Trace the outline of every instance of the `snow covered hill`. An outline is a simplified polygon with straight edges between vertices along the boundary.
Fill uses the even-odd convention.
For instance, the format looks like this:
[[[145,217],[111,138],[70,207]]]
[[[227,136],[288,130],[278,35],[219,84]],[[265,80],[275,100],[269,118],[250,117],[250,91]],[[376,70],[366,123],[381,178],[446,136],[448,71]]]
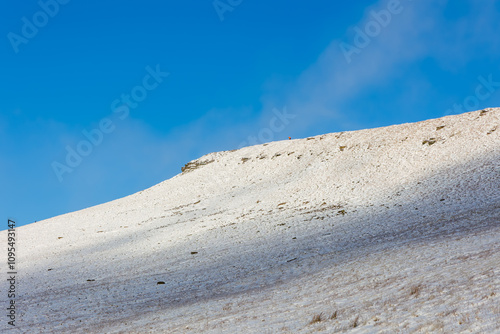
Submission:
[[[115,201],[18,228],[19,270],[17,333],[313,333],[319,332],[386,333],[500,333],[500,107],[416,123],[350,132],[328,134],[305,139],[280,141],[236,150],[209,154],[186,165],[182,173],[149,189]]]

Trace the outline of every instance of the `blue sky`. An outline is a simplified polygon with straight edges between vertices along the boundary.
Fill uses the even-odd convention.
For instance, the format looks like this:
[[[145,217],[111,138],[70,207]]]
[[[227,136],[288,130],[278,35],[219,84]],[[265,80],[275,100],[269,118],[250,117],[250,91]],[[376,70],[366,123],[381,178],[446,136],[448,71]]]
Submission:
[[[156,1],[124,1],[28,0],[2,3],[0,55],[0,200],[3,219],[13,218],[23,225],[119,198],[144,189],[176,175],[185,163],[209,152],[232,149],[253,143],[411,122],[500,105],[500,69],[500,4],[494,1],[413,1],[409,0],[338,2],[315,0],[299,2],[250,0]],[[68,157],[73,150],[79,157]]]

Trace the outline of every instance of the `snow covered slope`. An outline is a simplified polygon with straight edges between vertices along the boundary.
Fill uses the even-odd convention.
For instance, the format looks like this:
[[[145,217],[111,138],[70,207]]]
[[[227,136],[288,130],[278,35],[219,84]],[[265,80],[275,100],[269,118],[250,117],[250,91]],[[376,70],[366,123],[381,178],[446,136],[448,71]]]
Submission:
[[[276,142],[225,152],[212,153],[186,165],[182,173],[149,189],[112,202],[18,228],[19,264],[18,333],[314,333],[318,332],[387,333],[471,332],[500,334],[500,108],[469,113],[416,123],[359,131],[328,134],[305,139]]]

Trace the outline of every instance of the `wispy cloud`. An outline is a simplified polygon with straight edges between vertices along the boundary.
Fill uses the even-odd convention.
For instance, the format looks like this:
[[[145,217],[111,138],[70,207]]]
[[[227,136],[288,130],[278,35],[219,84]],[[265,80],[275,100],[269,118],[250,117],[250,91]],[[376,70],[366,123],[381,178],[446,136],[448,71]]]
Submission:
[[[444,72],[452,72],[464,67],[469,62],[478,60],[478,49],[484,48],[488,55],[498,54],[499,41],[494,37],[499,28],[498,9],[492,0],[484,4],[470,1],[471,12],[459,17],[446,17],[449,1],[427,2],[401,1],[404,8],[400,15],[394,16],[390,24],[365,47],[359,54],[353,55],[352,63],[347,63],[339,45],[353,38],[353,31],[349,30],[342,38],[333,40],[326,50],[320,55],[316,63],[306,69],[291,89],[285,102],[291,109],[296,110],[301,121],[293,125],[298,133],[309,133],[328,124],[332,128],[366,127],[371,125],[361,119],[353,121],[356,111],[345,107],[354,104],[360,105],[359,100],[366,100],[365,107],[369,108],[374,101],[364,98],[372,92],[380,93],[380,88],[386,86],[388,92],[399,84],[408,88],[396,95],[387,97],[386,102],[382,105],[387,110],[379,110],[382,115],[398,109],[400,113],[419,111],[412,102],[422,104],[425,97],[432,93],[433,85],[420,69],[424,61],[431,59],[437,62]],[[368,10],[362,22],[353,22],[353,26],[364,27],[371,18],[370,12],[384,9],[387,1],[382,1]],[[472,73],[473,80],[481,73]]]
[[[247,107],[210,110],[201,118],[173,131],[164,141],[166,147],[175,142],[179,150],[200,154],[220,149],[236,148],[241,141],[268,125],[273,109],[286,107],[297,116],[297,121],[289,123],[285,132],[275,139],[286,139],[288,135],[303,136],[344,129],[367,127],[373,125],[370,121],[356,116],[362,112],[349,108],[354,105],[367,108],[373,103],[375,108],[382,106],[384,110],[377,110],[382,115],[393,113],[413,113],[417,117],[426,103],[425,97],[433,94],[434,85],[429,76],[420,70],[421,63],[431,58],[445,71],[451,72],[478,57],[476,48],[484,46],[491,55],[499,48],[499,42],[487,43],[498,30],[498,7],[491,1],[481,5],[469,0],[471,11],[458,16],[448,15],[450,4],[447,0],[434,2],[401,1],[402,11],[391,19],[390,24],[383,29],[360,54],[353,56],[353,61],[348,64],[339,46],[341,42],[351,41],[354,34],[353,29],[347,29],[344,36],[335,36],[330,44],[318,57],[295,81],[286,84],[286,89],[275,96],[272,91],[264,92],[261,100],[262,108],[259,112]],[[382,1],[365,10],[364,18],[358,22],[352,22],[352,27],[363,27],[373,18],[370,13],[387,8],[387,1]],[[375,92],[379,93],[386,101],[376,103],[366,97]],[[396,95],[385,96],[399,85],[401,86]],[[442,113],[446,110],[448,100],[443,99]],[[241,116],[259,114],[257,118]],[[473,80],[481,73],[473,73]],[[378,92],[385,87],[387,92]]]

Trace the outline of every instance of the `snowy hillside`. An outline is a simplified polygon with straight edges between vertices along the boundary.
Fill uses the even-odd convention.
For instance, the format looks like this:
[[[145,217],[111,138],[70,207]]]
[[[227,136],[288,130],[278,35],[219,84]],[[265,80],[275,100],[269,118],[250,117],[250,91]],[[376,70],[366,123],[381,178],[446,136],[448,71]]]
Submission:
[[[328,134],[305,139],[280,141],[226,152],[211,153],[186,165],[182,173],[151,188],[119,200],[18,228],[19,264],[18,333],[294,333],[341,332],[364,333],[500,333],[500,107],[421,122],[359,131]]]

